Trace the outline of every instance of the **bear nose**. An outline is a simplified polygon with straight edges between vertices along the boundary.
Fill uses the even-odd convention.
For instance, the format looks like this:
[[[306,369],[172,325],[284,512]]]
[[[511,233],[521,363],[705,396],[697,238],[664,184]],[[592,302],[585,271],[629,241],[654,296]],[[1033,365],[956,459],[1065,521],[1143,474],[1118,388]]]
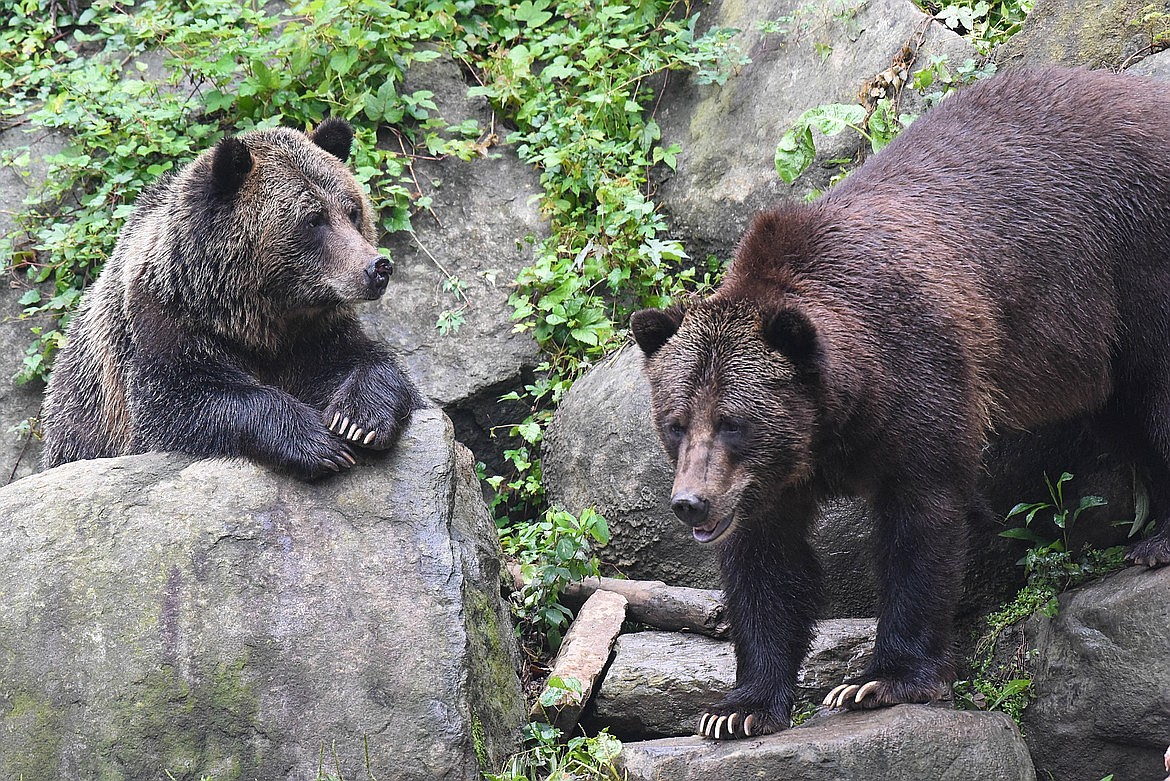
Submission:
[[[382,256],[378,256],[369,265],[365,271],[369,285],[380,292],[387,285],[389,278],[393,272],[393,263],[389,258]]]
[[[691,493],[685,493],[672,496],[671,507],[676,516],[683,522],[693,527],[705,524],[708,520],[710,505],[708,500]]]

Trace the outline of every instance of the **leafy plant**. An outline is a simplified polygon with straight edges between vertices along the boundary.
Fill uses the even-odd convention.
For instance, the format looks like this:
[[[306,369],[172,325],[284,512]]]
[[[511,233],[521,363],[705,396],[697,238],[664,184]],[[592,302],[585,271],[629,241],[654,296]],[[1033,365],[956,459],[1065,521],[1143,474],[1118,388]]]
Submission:
[[[1170,11],[1162,4],[1154,3],[1143,7],[1140,11],[1138,17],[1130,22],[1130,26],[1136,27],[1146,32],[1150,38],[1149,51],[1154,52],[1170,47]]]
[[[1056,595],[1091,578],[1119,568],[1123,563],[1121,547],[1116,547],[1098,551],[1086,547],[1077,552],[1071,551],[1070,532],[1082,513],[1092,508],[1106,506],[1106,500],[1098,495],[1082,496],[1075,508],[1066,505],[1063,486],[1074,477],[1065,471],[1055,482],[1044,476],[1049,495],[1046,501],[1016,504],[1008,513],[1006,518],[1022,516],[1024,525],[1000,532],[1000,536],[1032,543],[1020,562],[1024,567],[1030,586],[1036,587],[1036,599],[1047,596],[1040,609],[1045,615],[1054,616],[1058,607]],[[1056,539],[1049,539],[1033,528],[1033,522],[1038,518],[1049,521],[1060,533]]]
[[[610,540],[608,526],[603,516],[588,508],[576,516],[558,508],[548,508],[541,520],[499,526],[501,542],[505,555],[519,563],[524,586],[513,598],[513,609],[520,622],[519,632],[541,637],[550,648],[556,648],[572,616],[569,610],[558,602],[560,594],[568,584],[599,574],[599,562],[590,552],[593,544],[604,545]]]
[[[484,781],[624,781],[624,774],[620,774],[612,765],[621,751],[621,742],[604,730],[594,737],[576,736],[564,742],[561,730],[540,722],[533,722],[525,727],[525,750],[511,757],[500,773],[485,773]]]
[[[871,152],[879,152],[916,119],[916,115],[898,111],[897,102],[889,97],[880,97],[870,109],[861,104],[826,104],[806,110],[785,133],[777,144],[774,161],[778,175],[786,184],[792,184],[814,162],[816,153],[813,129],[827,138],[851,129],[868,142]],[[961,87],[996,73],[993,62],[978,67],[974,60],[969,59],[952,71],[948,68],[946,55],[931,56],[925,67],[914,73],[911,79],[911,87],[923,95],[924,105],[928,110]],[[830,186],[841,180],[848,173],[848,169],[831,179]],[[821,193],[814,190],[813,198]]]
[[[916,4],[925,11],[934,15],[938,21],[967,38],[982,56],[989,56],[995,48],[1020,30],[1034,4],[1033,0],[960,0],[950,3],[934,2],[930,0],[915,0]]]
[[[873,152],[881,151],[902,128],[909,125],[914,118],[905,114],[894,117],[894,104],[889,98],[881,98],[872,114],[861,104],[830,104],[818,106],[804,112],[778,142],[774,160],[776,169],[781,179],[790,184],[811,165],[815,158],[815,148],[812,130],[816,129],[824,136],[831,137],[847,129],[852,129],[868,141]]]
[[[1024,566],[1028,581],[1013,601],[988,616],[986,631],[980,639],[971,658],[973,678],[955,683],[955,693],[959,703],[971,709],[1003,710],[1019,723],[1021,715],[1033,696],[1028,670],[1029,652],[1020,633],[1014,627],[1021,621],[1037,613],[1054,618],[1059,608],[1058,594],[1089,580],[1119,569],[1124,565],[1122,547],[1100,550],[1084,547],[1072,553],[1070,532],[1085,511],[1108,504],[1103,497],[1092,495],[1082,496],[1073,507],[1065,498],[1065,487],[1074,477],[1065,471],[1054,483],[1045,473],[1044,478],[1049,497],[1045,501],[1017,503],[1004,518],[1021,517],[1024,525],[1000,532],[1001,537],[1025,541],[1031,544],[1019,563]],[[1016,638],[1016,648],[1006,659],[997,649],[1004,636]],[[1040,522],[1049,522],[1060,534],[1055,540],[1039,533]]]

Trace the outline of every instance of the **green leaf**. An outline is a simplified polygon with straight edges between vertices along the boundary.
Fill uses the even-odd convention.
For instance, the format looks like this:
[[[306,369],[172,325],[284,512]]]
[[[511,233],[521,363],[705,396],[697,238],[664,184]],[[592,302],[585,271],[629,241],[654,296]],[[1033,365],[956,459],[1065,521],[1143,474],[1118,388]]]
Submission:
[[[836,135],[848,127],[858,128],[865,120],[867,110],[859,104],[827,104],[809,110],[803,113],[798,120],[798,124],[806,124],[817,129],[826,136]]]
[[[515,18],[519,21],[524,22],[528,28],[537,28],[543,25],[552,18],[552,13],[545,10],[550,5],[550,0],[522,0],[515,12]]]
[[[1038,544],[1042,544],[1044,541],[1042,537],[1032,530],[1022,527],[1017,527],[1000,532],[998,536],[1011,539],[1015,539]]]
[[[815,151],[811,129],[807,125],[790,128],[782,137],[778,143],[774,158],[775,167],[780,178],[787,184],[792,184],[811,164],[815,158]]]

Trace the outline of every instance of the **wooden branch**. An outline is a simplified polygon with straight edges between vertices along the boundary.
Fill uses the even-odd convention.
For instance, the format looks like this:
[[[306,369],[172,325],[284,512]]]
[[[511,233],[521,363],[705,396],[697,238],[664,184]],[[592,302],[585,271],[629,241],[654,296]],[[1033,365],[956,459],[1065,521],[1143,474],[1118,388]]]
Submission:
[[[591,578],[570,585],[562,592],[562,600],[570,607],[577,607],[596,591],[609,591],[622,595],[628,602],[627,616],[632,620],[660,629],[672,631],[687,631],[717,638],[727,637],[730,629],[721,591],[670,586],[660,581],[639,581],[603,577]],[[522,588],[523,583],[518,565],[509,564],[516,590]]]

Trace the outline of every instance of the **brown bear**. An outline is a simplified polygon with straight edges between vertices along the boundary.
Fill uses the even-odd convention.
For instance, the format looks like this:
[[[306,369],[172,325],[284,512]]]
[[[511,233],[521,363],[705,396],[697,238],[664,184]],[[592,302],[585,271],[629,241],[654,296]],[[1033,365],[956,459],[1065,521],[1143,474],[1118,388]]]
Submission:
[[[798,668],[809,648],[821,595],[820,568],[807,539],[822,500],[839,494],[865,497],[875,522],[873,555],[879,582],[879,622],[874,655],[864,674],[831,691],[825,703],[851,709],[930,701],[944,694],[954,677],[952,627],[964,568],[966,527],[982,505],[976,483],[988,435],[1085,415],[1113,431],[1148,478],[1155,531],[1127,553],[1132,562],[1156,568],[1170,559],[1170,85],[1080,70],[1048,69],[1002,75],[961,91],[920,119],[821,200],[759,214],[740,242],[725,279],[710,298],[634,315],[632,333],[645,354],[656,426],[676,470],[671,506],[700,543],[718,543],[737,656],[737,687],[700,719],[700,733],[717,739],[760,735],[788,726]]]
[[[198,456],[246,456],[308,480],[354,465],[354,448],[388,449],[423,398],[386,349],[362,333],[353,304],[378,298],[386,288],[393,266],[374,246],[374,219],[370,202],[346,164],[353,142],[353,129],[343,120],[329,119],[307,134],[289,128],[264,129],[226,138],[184,168],[152,185],[139,198],[99,279],[84,296],[50,378],[43,413],[44,465],[156,450],[174,450]]]

